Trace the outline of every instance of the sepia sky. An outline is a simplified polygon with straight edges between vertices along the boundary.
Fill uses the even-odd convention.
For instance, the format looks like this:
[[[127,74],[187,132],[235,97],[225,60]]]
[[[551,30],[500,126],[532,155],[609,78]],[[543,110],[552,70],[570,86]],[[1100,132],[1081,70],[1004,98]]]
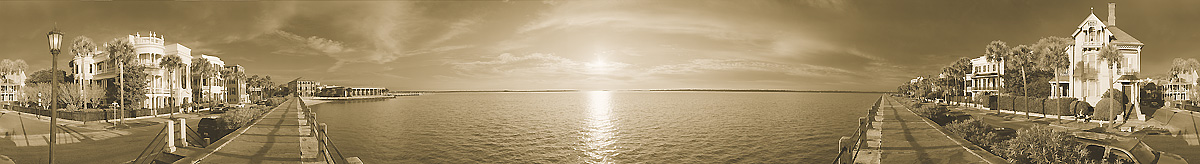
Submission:
[[[137,32],[163,34],[168,43],[180,43],[193,49],[193,53],[219,56],[228,64],[241,64],[251,74],[271,75],[278,82],[300,77],[343,86],[379,86],[399,90],[567,89],[620,89],[709,88],[891,91],[898,84],[919,75],[936,74],[941,68],[960,57],[978,57],[991,40],[1004,40],[1010,45],[1030,44],[1045,36],[1068,36],[1094,6],[1096,15],[1107,21],[1106,1],[847,1],[829,0],[795,1],[698,1],[694,0],[590,1],[382,1],[344,2],[0,2],[0,58],[25,59],[35,71],[50,67],[45,35],[56,23],[66,34],[63,47],[68,47],[71,38],[82,35],[101,42]],[[1146,44],[1143,54],[1142,77],[1165,74],[1173,57],[1200,58],[1199,1],[1117,1],[1118,26]],[[70,57],[60,57],[63,65]]]

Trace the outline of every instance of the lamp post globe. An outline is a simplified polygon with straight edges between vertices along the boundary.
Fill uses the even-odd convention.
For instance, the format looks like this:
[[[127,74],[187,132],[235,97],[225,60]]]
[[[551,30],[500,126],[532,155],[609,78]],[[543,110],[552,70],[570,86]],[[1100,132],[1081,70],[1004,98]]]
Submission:
[[[50,101],[51,107],[50,111],[51,115],[50,134],[50,143],[48,144],[49,152],[48,163],[54,163],[54,152],[53,147],[56,143],[57,125],[56,120],[57,116],[58,90],[57,86],[60,81],[58,74],[52,75],[50,97],[51,95]],[[51,73],[57,73],[57,57],[60,52],[60,46],[63,35],[64,34],[55,27],[55,28],[47,34],[49,46],[52,57],[51,64],[52,62]]]

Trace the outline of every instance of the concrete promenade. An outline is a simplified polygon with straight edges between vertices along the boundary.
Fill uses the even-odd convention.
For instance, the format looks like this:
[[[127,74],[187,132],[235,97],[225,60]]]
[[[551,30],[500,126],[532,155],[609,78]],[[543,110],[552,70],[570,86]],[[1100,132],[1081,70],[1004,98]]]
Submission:
[[[883,101],[880,105],[878,116],[879,121],[877,125],[882,129],[881,143],[877,147],[870,144],[868,149],[876,149],[881,150],[878,162],[862,162],[866,163],[990,163],[1008,163],[1002,159],[983,150],[960,138],[949,136],[946,131],[935,123],[917,115],[897,99],[889,96],[884,96]]]
[[[305,117],[298,97],[290,97],[287,101],[272,109],[260,119],[248,127],[240,129],[219,140],[206,148],[190,149],[180,149],[186,152],[176,152],[186,157],[174,163],[318,163],[325,163],[317,157],[316,137],[312,135]]]

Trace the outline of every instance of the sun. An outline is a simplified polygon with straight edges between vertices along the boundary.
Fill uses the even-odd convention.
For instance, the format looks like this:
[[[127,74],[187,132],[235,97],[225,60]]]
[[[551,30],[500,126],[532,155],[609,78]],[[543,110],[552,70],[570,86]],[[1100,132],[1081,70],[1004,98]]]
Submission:
[[[588,73],[597,74],[607,74],[612,72],[623,66],[623,64],[614,62],[610,62],[600,59],[602,60],[598,60],[591,62],[584,63],[584,66],[588,72]]]

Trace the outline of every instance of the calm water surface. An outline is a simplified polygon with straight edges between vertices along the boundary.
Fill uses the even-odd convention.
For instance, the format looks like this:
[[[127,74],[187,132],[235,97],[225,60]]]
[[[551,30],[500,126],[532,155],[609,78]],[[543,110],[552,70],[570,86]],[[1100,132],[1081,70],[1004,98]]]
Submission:
[[[594,91],[558,93],[464,93],[430,94],[385,100],[326,103],[312,106],[318,113],[319,120],[328,124],[330,136],[344,155],[360,157],[365,163],[829,163],[835,153],[838,138],[853,132],[857,121],[880,95],[876,94],[820,93],[670,92],[618,92]]]

